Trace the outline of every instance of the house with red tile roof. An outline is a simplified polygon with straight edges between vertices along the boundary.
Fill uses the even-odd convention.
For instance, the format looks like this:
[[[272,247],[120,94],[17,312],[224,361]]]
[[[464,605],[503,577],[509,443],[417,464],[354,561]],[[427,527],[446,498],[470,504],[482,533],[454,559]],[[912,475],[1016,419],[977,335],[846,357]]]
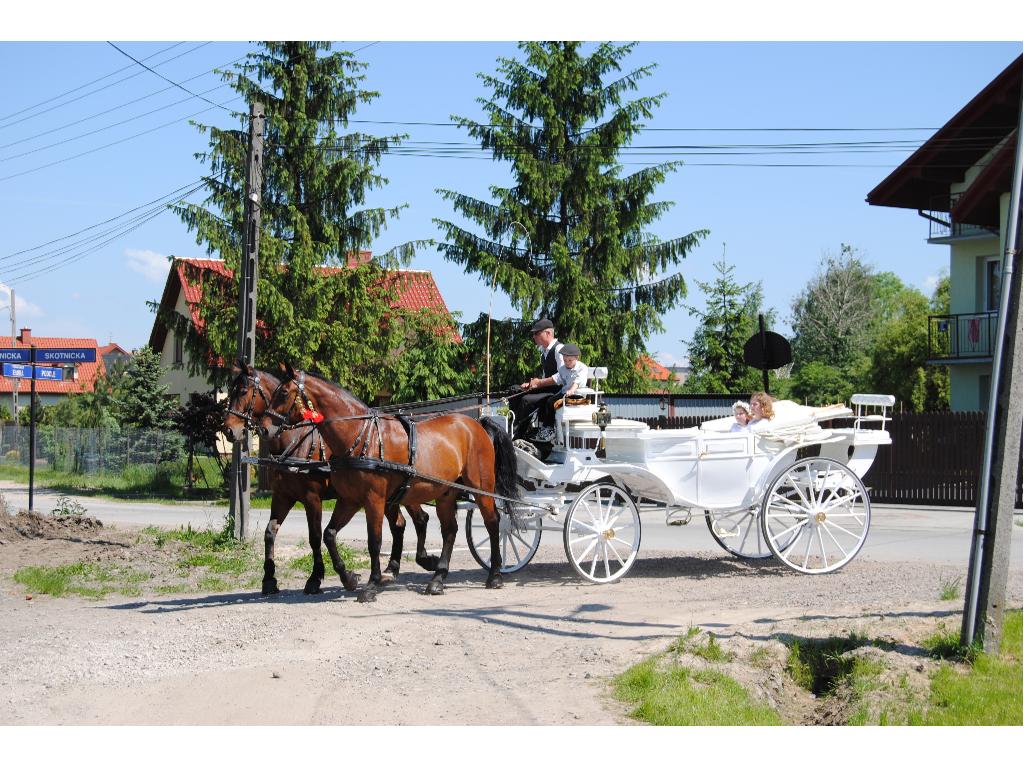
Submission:
[[[160,312],[173,309],[177,314],[190,319],[194,327],[202,333],[203,323],[199,310],[204,284],[209,280],[231,280],[233,273],[222,260],[193,258],[174,258],[168,276],[160,303],[160,310],[151,333],[149,346],[161,356],[161,365],[165,372],[160,382],[168,386],[168,393],[178,396],[184,404],[190,393],[211,391],[211,385],[204,377],[188,375],[188,352],[182,339],[160,321]],[[401,270],[390,274],[389,279],[395,281],[398,307],[409,310],[427,309],[442,312],[450,318],[450,314],[430,271]],[[349,257],[348,266],[367,262],[371,257],[371,252],[363,251]],[[324,274],[332,273],[346,267],[323,267]],[[459,339],[453,320],[451,326],[453,335]]]
[[[18,336],[13,339],[9,336],[0,336],[0,349],[23,348],[27,349],[34,345],[38,349],[93,349],[97,351],[96,363],[81,363],[61,365],[63,369],[63,381],[36,379],[36,393],[41,405],[53,405],[69,395],[92,391],[97,378],[105,372],[105,356],[103,351],[112,346],[128,356],[117,344],[101,346],[92,338],[34,336],[30,328],[23,328]],[[19,408],[29,404],[30,381],[0,376],[0,402],[5,404],[11,410],[11,393],[17,390],[19,394]]]

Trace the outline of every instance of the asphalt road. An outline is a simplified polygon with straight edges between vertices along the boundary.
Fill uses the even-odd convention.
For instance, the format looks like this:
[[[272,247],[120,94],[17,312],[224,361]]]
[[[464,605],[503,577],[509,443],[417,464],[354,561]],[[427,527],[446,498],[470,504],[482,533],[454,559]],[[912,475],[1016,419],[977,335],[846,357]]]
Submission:
[[[859,557],[880,561],[916,561],[967,565],[974,517],[973,509],[963,508],[873,505],[871,530]],[[106,525],[179,527],[189,525],[194,528],[221,527],[227,512],[227,506],[207,504],[161,504],[100,499],[92,497],[71,497]],[[645,550],[675,552],[712,551],[719,549],[700,515],[695,515],[688,525],[667,527],[662,512],[646,512],[641,515],[642,539],[640,557]],[[27,486],[0,480],[0,488],[11,511],[28,508]],[[280,534],[297,540],[306,538],[306,524],[303,509],[293,509]],[[1017,511],[1012,533],[1011,569],[1022,569],[1022,516]],[[56,506],[58,494],[48,489],[35,489],[34,507],[37,512],[48,513]],[[361,513],[343,530],[342,541],[365,542],[365,524]],[[269,509],[253,509],[250,535],[260,536],[268,521]],[[548,522],[542,538],[542,547],[561,546],[561,537],[557,522]],[[440,533],[433,517],[428,532],[428,545],[440,547]],[[414,533],[409,525],[406,546],[411,552]],[[458,547],[464,550],[464,537],[460,529]],[[388,550],[389,537],[386,530],[384,552]]]

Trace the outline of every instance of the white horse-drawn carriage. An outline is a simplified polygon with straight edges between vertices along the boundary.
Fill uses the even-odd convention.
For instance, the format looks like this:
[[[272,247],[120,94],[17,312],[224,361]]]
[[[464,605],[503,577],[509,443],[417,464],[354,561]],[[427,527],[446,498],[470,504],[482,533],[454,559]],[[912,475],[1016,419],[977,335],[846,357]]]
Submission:
[[[854,558],[864,544],[870,525],[870,500],[862,481],[880,446],[892,442],[885,426],[895,399],[888,395],[853,395],[850,409],[842,405],[814,408],[783,400],[774,403],[775,417],[755,431],[730,432],[733,418],[714,419],[695,428],[656,430],[642,422],[610,417],[598,389],[583,389],[584,403],[566,405],[557,411],[555,444],[545,460],[526,450],[517,450],[519,479],[524,503],[506,503],[501,519],[502,572],[510,573],[523,568],[537,551],[543,531],[560,531],[568,560],[579,575],[592,582],[612,582],[626,575],[638,556],[641,538],[641,513],[658,509],[669,523],[688,521],[695,510],[704,516],[714,540],[733,555],[753,559],[774,557],[801,573],[818,574],[836,571]],[[467,513],[467,541],[474,557],[484,568],[489,566],[488,534],[471,508]],[[827,428],[828,421],[853,418],[852,428]],[[594,373],[597,388],[608,372],[598,367]]]

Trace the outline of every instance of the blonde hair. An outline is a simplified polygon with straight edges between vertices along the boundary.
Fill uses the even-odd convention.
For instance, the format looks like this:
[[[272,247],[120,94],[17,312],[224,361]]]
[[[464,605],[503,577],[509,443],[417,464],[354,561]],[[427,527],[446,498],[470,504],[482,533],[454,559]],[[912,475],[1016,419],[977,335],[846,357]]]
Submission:
[[[760,405],[765,419],[770,419],[774,417],[774,411],[772,405],[773,399],[765,392],[756,392],[751,397],[751,403],[757,401]]]

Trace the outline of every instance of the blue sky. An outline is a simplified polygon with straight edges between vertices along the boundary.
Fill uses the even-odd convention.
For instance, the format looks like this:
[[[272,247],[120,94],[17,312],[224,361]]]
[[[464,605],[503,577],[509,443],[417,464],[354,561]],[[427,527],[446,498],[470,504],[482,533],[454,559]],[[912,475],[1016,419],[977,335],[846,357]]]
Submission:
[[[55,250],[71,240],[39,246],[104,221],[196,181],[207,169],[192,156],[206,147],[206,139],[187,123],[186,116],[227,127],[231,116],[146,71],[100,38],[91,42],[0,42],[0,71],[5,72],[0,124],[0,207],[5,225],[0,247],[0,281],[17,289],[17,323],[39,335],[87,336],[133,348],[146,344],[154,318],[144,302],[159,298],[167,272],[167,256],[205,256],[181,222],[168,212],[91,252]],[[726,145],[899,141],[913,147],[928,137],[1021,52],[1021,43],[977,42],[647,42],[640,42],[625,66],[657,63],[656,73],[642,82],[640,94],[667,94],[637,146]],[[704,307],[696,282],[714,279],[713,263],[724,253],[742,281],[760,281],[786,332],[791,301],[814,272],[822,254],[849,242],[877,269],[894,271],[907,283],[928,292],[948,258],[946,248],[926,245],[927,223],[912,211],[868,207],[865,195],[910,153],[910,149],[793,155],[767,153],[743,155],[677,154],[686,164],[659,189],[656,198],[675,205],[651,230],[665,239],[706,228],[711,235],[681,265],[690,287],[689,303]],[[448,123],[451,114],[478,116],[475,98],[487,94],[475,73],[494,73],[498,56],[517,55],[515,43],[386,41],[367,33],[364,40],[337,43],[368,64],[366,85],[382,95],[353,115],[356,120]],[[432,219],[456,216],[433,190],[442,186],[487,199],[487,185],[508,183],[507,166],[485,159],[391,156],[380,167],[391,183],[372,202],[409,205],[372,248],[379,252],[407,240],[439,236]],[[127,42],[112,38],[116,45],[187,89],[235,109],[245,109],[225,87],[208,70],[229,64],[254,46],[240,42]],[[470,320],[488,309],[490,287],[426,249],[411,266],[432,271],[450,309]],[[649,347],[664,362],[682,361],[696,322],[682,307],[666,316],[667,332],[651,339]],[[465,133],[454,127],[368,123],[351,128],[378,134],[406,132],[411,142],[470,142]],[[629,164],[669,158],[667,149],[651,149],[652,155],[627,158]],[[495,317],[510,314],[511,307],[500,293],[494,297]],[[843,131],[771,131],[767,128],[839,129]],[[0,312],[0,328],[10,328],[6,309]],[[803,162],[820,167],[771,167]]]

